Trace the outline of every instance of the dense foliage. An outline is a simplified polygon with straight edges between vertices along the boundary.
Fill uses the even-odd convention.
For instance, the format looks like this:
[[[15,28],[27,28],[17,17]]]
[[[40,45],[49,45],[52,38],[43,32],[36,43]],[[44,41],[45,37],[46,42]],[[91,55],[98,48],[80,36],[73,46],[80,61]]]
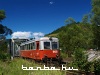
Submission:
[[[94,26],[88,23],[87,22],[84,18],[83,22],[79,23],[78,21],[78,23],[74,22],[73,21],[69,23],[68,19],[67,22],[68,22],[67,25],[64,26],[58,29],[49,35],[54,34],[59,34],[55,37],[58,37],[60,41],[60,48],[67,53],[69,54],[67,55],[69,55],[73,54],[74,50],[78,48],[82,48],[86,50],[88,49],[95,48],[93,41],[94,41],[93,27]]]
[[[94,62],[94,69],[95,75],[100,75],[100,59],[95,61]]]
[[[8,56],[7,51],[7,46],[6,37],[7,35],[11,35],[12,34],[12,30],[10,29],[6,26],[5,26],[0,23],[0,59],[4,59],[3,60],[7,59]],[[6,18],[5,11],[4,10],[0,10],[0,22],[4,19]]]
[[[86,49],[93,48],[93,38],[94,38],[92,30],[92,25],[88,24],[84,24],[81,23],[77,24],[70,24],[66,26],[64,30],[60,32],[58,36],[60,40],[60,44],[62,45],[60,45],[63,50],[74,50],[76,48],[82,48]]]
[[[92,12],[93,16],[91,20],[93,25],[94,25],[94,34],[95,36],[94,43],[98,50],[99,48],[100,50],[100,0],[92,0]]]

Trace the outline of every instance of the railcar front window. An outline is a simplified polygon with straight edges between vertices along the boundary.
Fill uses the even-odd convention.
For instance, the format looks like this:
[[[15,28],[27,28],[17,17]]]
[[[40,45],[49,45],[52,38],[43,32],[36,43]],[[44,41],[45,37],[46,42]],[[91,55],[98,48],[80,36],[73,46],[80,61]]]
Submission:
[[[52,49],[58,49],[57,42],[52,42]]]
[[[44,42],[44,49],[50,49],[50,42]]]

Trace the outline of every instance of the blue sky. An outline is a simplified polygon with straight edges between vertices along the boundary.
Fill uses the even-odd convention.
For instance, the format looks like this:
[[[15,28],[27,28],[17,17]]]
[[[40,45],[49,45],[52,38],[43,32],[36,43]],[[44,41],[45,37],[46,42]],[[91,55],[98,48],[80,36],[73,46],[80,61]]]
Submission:
[[[0,0],[0,11],[1,9],[5,10],[6,14],[7,17],[2,21],[2,24],[12,29],[14,33],[15,32],[19,31],[32,32],[41,32],[45,34],[47,34],[60,27],[65,25],[64,23],[67,18],[70,17],[74,18],[77,21],[81,21],[82,18],[84,14],[88,14],[91,10],[91,0]]]

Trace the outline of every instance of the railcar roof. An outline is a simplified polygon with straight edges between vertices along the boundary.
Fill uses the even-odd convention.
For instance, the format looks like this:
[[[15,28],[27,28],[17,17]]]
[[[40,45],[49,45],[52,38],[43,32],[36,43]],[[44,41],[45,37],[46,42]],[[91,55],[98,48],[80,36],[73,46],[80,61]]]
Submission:
[[[41,40],[50,40],[51,37],[43,37],[41,38],[39,39]],[[52,40],[58,40],[58,38],[52,37]]]
[[[30,43],[37,41],[41,41],[50,40],[51,37],[42,37],[40,38],[31,40],[21,43],[21,45],[24,45]],[[52,37],[52,40],[57,41],[58,41],[58,38]]]

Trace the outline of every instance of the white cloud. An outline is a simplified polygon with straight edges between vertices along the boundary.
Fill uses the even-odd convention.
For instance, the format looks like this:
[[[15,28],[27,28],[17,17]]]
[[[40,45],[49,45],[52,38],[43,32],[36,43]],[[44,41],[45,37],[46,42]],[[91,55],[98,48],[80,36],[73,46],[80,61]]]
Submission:
[[[12,38],[23,38],[21,39],[29,38],[31,36],[31,32],[27,32],[17,31],[18,32],[14,32],[12,35]]]
[[[48,3],[51,4],[51,5],[55,3],[51,1],[51,2]]]
[[[40,32],[35,32],[34,34],[33,32],[33,37],[37,38],[45,36],[44,35],[44,33]]]
[[[27,32],[17,31],[18,32],[14,32],[12,35],[12,38],[17,38],[24,39],[31,38],[35,38],[33,37],[38,38],[44,36],[44,33],[40,32],[34,32],[36,33],[31,32]]]

